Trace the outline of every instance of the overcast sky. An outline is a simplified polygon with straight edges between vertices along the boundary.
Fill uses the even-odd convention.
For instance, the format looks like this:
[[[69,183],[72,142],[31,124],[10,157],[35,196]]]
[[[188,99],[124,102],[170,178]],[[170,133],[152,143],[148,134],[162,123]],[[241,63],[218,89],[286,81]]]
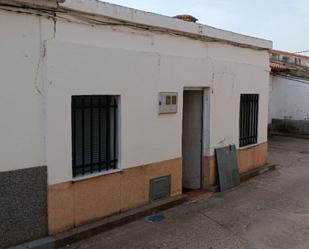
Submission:
[[[309,50],[309,0],[106,0],[108,2],[161,14],[170,16],[174,16],[178,14],[190,14],[198,18],[198,22],[219,28],[228,30],[244,34],[268,39],[274,41],[274,48],[294,52],[298,51]]]

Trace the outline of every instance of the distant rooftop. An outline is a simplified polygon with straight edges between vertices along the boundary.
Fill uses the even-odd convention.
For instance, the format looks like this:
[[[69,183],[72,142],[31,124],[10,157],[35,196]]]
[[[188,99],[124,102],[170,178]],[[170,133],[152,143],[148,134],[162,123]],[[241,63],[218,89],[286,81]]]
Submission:
[[[277,54],[286,55],[288,56],[295,57],[306,60],[309,60],[309,56],[303,55],[298,53],[294,53],[285,51],[277,50],[273,49],[272,52]]]
[[[300,55],[300,54],[283,51],[277,50],[271,50],[270,55],[270,67],[272,72],[275,73],[284,73],[300,78],[309,79],[309,56]]]

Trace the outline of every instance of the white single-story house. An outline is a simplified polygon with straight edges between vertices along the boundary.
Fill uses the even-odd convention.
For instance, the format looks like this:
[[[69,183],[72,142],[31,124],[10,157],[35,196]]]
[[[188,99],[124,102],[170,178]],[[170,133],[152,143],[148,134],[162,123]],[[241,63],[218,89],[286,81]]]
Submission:
[[[156,193],[156,184],[164,184],[157,187],[167,186],[167,196],[179,196],[184,189],[207,189],[217,184],[217,173],[214,149],[236,144],[240,174],[267,164],[267,135],[270,67],[269,62],[269,51],[272,47],[272,42],[235,33],[192,22],[141,11],[94,0],[47,0],[0,0],[0,87],[0,108],[1,112],[0,139],[0,247],[10,246],[61,232],[83,224],[155,201],[161,193]]]

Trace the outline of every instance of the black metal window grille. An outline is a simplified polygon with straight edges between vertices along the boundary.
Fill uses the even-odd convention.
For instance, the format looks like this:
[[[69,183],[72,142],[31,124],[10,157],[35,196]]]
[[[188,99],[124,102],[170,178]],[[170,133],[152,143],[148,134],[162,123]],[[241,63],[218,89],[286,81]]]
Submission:
[[[258,133],[258,125],[259,103],[259,94],[241,94],[240,99],[240,108],[239,131],[239,135],[240,133],[239,142],[239,146],[242,147],[257,143]]]
[[[118,96],[98,95],[96,96],[72,96],[71,109],[72,107],[72,160],[73,176],[83,176],[89,174],[116,169],[118,160],[117,159],[117,112],[118,106],[117,104]]]

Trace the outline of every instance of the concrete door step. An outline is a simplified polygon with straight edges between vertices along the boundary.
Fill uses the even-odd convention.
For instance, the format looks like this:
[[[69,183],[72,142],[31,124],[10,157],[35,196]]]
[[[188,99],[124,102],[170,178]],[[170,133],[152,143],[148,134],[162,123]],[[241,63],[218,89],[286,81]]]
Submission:
[[[196,190],[185,192],[185,193],[188,197],[187,199],[189,203],[191,202],[195,202],[201,199],[208,198],[212,196],[213,194],[214,196],[214,192],[211,191],[207,189],[198,189],[200,190]]]
[[[95,222],[80,226],[71,230],[61,233],[54,235],[53,237],[55,241],[55,248],[59,248],[68,245],[86,238],[88,238],[100,233],[104,232],[146,216],[174,207],[183,203],[187,200],[187,195],[181,195],[172,197],[154,202],[141,207],[137,208],[121,213],[111,216]]]

